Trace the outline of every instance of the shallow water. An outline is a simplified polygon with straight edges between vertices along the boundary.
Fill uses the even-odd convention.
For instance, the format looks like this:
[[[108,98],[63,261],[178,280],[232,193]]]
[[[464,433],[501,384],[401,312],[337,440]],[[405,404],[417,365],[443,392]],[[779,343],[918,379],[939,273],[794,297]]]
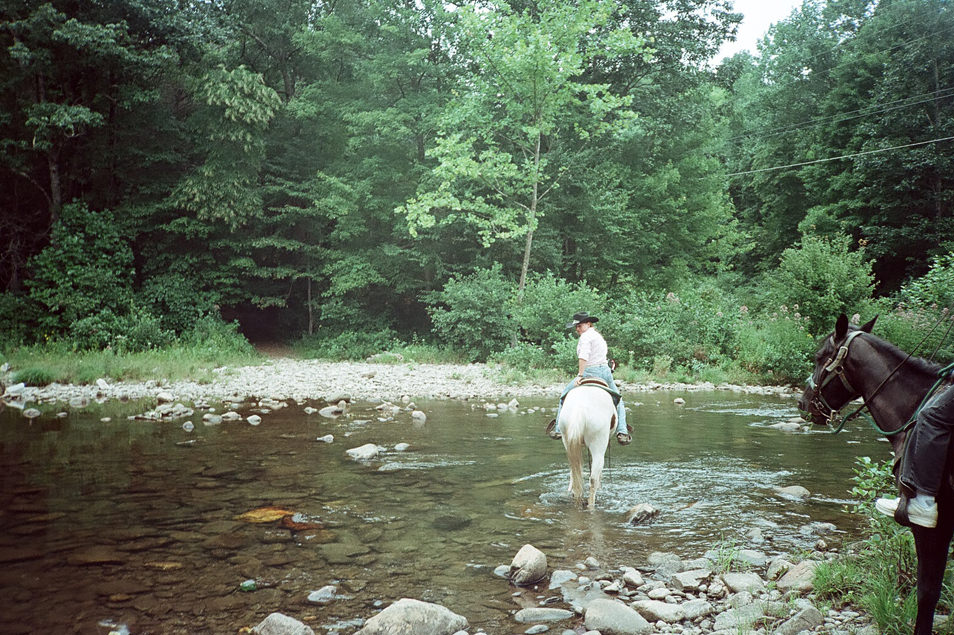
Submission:
[[[840,435],[783,433],[766,427],[796,416],[794,399],[718,392],[678,393],[660,392],[631,395],[629,420],[635,429],[633,444],[623,449],[613,442],[595,512],[577,510],[566,495],[568,476],[563,446],[542,435],[553,404],[523,399],[519,411],[490,416],[466,402],[417,402],[428,418],[420,425],[406,411],[383,423],[371,404],[357,403],[348,416],[331,419],[303,413],[303,403],[263,414],[260,426],[243,422],[204,426],[197,411],[194,432],[183,431],[181,422],[132,422],[125,418],[149,408],[141,404],[107,403],[56,420],[54,408],[30,424],[15,410],[0,412],[0,633],[105,633],[125,625],[131,633],[235,633],[277,610],[307,622],[318,633],[353,633],[356,618],[368,618],[383,605],[405,596],[443,604],[490,633],[522,632],[510,614],[550,593],[515,589],[492,573],[528,542],[546,552],[550,569],[571,568],[590,555],[609,567],[643,564],[651,551],[666,550],[693,559],[719,543],[749,546],[745,534],[758,526],[769,541],[756,547],[772,553],[810,548],[815,539],[798,530],[813,521],[833,522],[849,536],[856,534],[854,519],[845,513],[855,456],[888,457],[889,448],[859,424]],[[288,530],[278,521],[251,524],[238,516],[264,506],[280,506],[314,527]],[[625,525],[627,509],[644,501],[662,510],[657,522],[639,528]],[[355,463],[344,451],[371,442],[389,449],[371,463]],[[801,484],[813,493],[804,503],[779,498],[773,488]],[[330,584],[337,585],[339,597],[325,606],[308,603],[308,593]],[[255,579],[256,591],[242,592],[240,584]],[[411,445],[404,453],[392,449],[402,441]],[[330,444],[315,441],[328,433],[336,439]],[[672,404],[677,395],[687,399],[684,407]]]

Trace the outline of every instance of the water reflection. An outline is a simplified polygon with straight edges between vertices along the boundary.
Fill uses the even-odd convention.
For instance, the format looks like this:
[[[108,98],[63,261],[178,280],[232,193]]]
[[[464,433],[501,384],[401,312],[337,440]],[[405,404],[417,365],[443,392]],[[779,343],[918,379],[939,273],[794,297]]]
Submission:
[[[670,550],[695,558],[720,540],[746,544],[746,533],[758,527],[768,540],[759,547],[771,553],[809,547],[812,539],[797,530],[810,521],[831,521],[847,531],[854,527],[843,511],[855,455],[884,458],[889,450],[869,431],[857,428],[836,437],[782,433],[767,427],[796,415],[793,400],[714,393],[686,394],[687,405],[675,406],[669,393],[640,394],[630,409],[635,441],[625,449],[613,444],[595,512],[578,510],[567,495],[568,475],[562,444],[548,440],[541,431],[551,413],[526,414],[528,409],[552,404],[523,403],[519,412],[493,417],[465,402],[417,403],[429,416],[423,425],[404,412],[384,423],[370,404],[358,404],[347,416],[332,420],[303,413],[303,403],[265,414],[260,426],[240,422],[208,427],[196,415],[194,432],[183,431],[181,422],[131,422],[125,417],[148,408],[141,404],[105,404],[58,419],[49,413],[29,424],[14,411],[0,412],[0,580],[5,590],[0,620],[2,633],[104,633],[122,623],[133,633],[223,633],[254,625],[274,610],[305,620],[318,632],[353,632],[353,618],[372,615],[377,606],[405,596],[442,603],[491,633],[511,630],[510,611],[537,602],[535,592],[519,594],[491,573],[529,542],[548,553],[550,568],[570,568],[590,555],[609,565],[640,565],[651,551]],[[267,505],[291,510],[308,523],[248,522],[239,516]],[[626,510],[642,501],[663,510],[655,523],[635,528],[625,525]],[[344,452],[367,442],[387,448],[376,460],[358,464]],[[775,487],[801,484],[814,494],[800,503],[778,497]],[[337,598],[324,606],[307,603],[308,593],[330,584],[337,586]],[[254,593],[238,590],[248,578],[257,581]],[[410,444],[406,452],[393,450],[398,443]],[[315,439],[332,433],[330,445]]]

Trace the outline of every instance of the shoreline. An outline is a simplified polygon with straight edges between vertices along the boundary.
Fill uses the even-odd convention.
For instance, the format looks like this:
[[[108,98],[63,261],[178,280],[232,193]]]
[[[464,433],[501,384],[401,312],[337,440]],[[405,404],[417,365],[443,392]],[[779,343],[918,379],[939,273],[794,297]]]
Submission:
[[[90,385],[54,384],[40,387],[11,384],[11,373],[2,373],[0,380],[7,386],[2,400],[15,407],[82,400],[134,400],[156,398],[163,392],[177,401],[242,401],[255,398],[259,399],[337,402],[343,399],[350,401],[394,401],[406,396],[415,399],[454,400],[485,400],[505,398],[558,398],[566,383],[532,382],[510,384],[496,379],[493,366],[485,364],[422,364],[411,363],[389,364],[362,362],[332,362],[281,357],[257,365],[214,369],[215,377],[209,384],[190,380],[176,381],[110,382],[103,378]],[[696,384],[651,382],[639,383],[618,382],[624,395],[636,393],[717,391],[796,397],[800,391],[789,386],[755,386],[703,383]]]

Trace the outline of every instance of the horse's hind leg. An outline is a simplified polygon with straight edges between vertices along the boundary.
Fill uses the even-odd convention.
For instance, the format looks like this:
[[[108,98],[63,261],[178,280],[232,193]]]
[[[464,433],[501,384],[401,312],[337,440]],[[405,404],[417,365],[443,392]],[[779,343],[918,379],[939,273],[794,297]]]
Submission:
[[[593,453],[591,450],[591,461],[589,483],[590,491],[589,489],[588,505],[591,510],[595,508],[595,501],[597,492],[601,484],[601,475],[604,465],[604,453]]]
[[[917,557],[917,603],[918,607],[914,635],[931,635],[935,610],[940,597],[949,548],[954,530],[954,519],[943,518],[936,529],[927,529],[915,526],[912,530],[914,535]]]

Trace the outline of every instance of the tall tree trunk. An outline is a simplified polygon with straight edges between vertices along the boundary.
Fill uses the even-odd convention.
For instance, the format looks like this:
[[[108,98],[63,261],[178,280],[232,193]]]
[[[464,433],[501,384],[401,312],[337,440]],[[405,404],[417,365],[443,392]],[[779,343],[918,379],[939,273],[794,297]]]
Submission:
[[[312,294],[311,288],[312,282],[310,276],[307,280],[307,295],[308,317],[308,334],[309,336],[313,334],[313,317]]]
[[[522,300],[529,266],[532,242],[537,211],[539,192],[539,167],[541,155],[542,138],[542,134],[538,132],[534,154],[534,173],[532,193],[528,222],[529,228],[527,234],[518,288],[518,301]]]

